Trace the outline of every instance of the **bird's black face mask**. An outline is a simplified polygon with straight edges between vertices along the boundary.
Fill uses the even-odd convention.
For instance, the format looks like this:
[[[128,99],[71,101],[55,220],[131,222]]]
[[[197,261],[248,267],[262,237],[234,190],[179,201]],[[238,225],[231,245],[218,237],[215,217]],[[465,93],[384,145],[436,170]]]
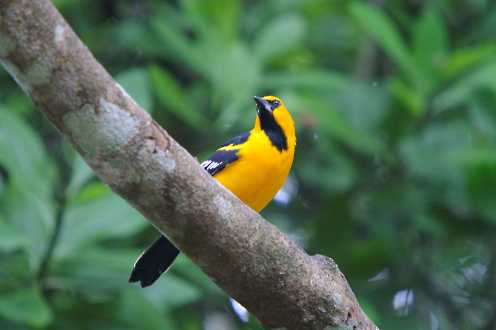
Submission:
[[[267,100],[261,97],[255,96],[257,115],[259,118],[262,130],[266,133],[273,145],[280,151],[287,150],[287,140],[284,132],[273,116],[273,112],[280,104],[278,100]]]

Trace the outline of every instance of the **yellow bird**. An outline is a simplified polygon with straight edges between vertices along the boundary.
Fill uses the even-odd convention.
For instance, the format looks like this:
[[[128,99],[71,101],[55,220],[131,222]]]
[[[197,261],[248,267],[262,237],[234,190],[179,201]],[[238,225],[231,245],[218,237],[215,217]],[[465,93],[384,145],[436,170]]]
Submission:
[[[283,184],[292,166],[296,144],[296,136],[294,123],[292,117],[282,100],[274,96],[256,97],[255,98],[257,115],[253,129],[229,140],[216,150],[214,154],[201,164],[203,168],[247,205],[259,213],[271,201]],[[165,236],[161,236],[138,258],[134,265],[129,282],[139,282],[144,287],[151,285],[170,267],[180,251]]]

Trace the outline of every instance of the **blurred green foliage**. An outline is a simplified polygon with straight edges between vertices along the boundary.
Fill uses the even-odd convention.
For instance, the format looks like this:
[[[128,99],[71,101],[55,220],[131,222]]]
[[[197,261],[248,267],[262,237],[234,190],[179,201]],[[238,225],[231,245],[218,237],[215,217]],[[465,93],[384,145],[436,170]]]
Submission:
[[[255,115],[252,95],[269,94],[281,95],[297,119],[299,140],[295,165],[286,192],[290,202],[274,202],[263,214],[310,251],[334,257],[345,273],[366,312],[383,329],[493,329],[496,325],[496,98],[496,4],[490,0],[378,1],[279,0],[266,1],[202,0],[161,1],[59,0],[55,3],[93,53],[130,94],[190,152],[202,159],[225,139],[250,127]],[[255,319],[244,325],[229,311],[227,297],[184,256],[153,287],[143,290],[126,282],[135,257],[158,234],[141,216],[96,179],[84,163],[45,120],[4,71],[0,72],[0,329],[260,329]]]

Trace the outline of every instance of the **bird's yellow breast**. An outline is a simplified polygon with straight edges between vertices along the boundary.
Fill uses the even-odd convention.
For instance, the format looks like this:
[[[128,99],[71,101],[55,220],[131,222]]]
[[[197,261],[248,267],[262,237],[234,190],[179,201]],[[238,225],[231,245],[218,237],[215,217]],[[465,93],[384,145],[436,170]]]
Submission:
[[[239,150],[237,160],[231,164],[227,165],[226,168],[213,177],[232,192],[246,204],[258,212],[264,208],[273,198],[278,191],[283,185],[292,165],[294,154],[294,143],[290,143],[289,148],[281,151],[274,147],[265,133],[260,130],[252,130],[248,139]],[[219,150],[229,150],[238,149],[238,146],[227,146]]]

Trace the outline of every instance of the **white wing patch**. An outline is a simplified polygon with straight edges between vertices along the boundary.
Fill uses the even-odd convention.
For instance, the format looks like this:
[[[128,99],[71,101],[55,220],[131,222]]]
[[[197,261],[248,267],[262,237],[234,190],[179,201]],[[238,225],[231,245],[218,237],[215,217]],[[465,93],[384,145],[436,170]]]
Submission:
[[[224,169],[227,165],[237,160],[238,159],[237,154],[239,150],[235,149],[236,150],[218,150],[208,159],[201,163],[201,166],[209,173],[213,176]]]
[[[222,163],[210,160],[207,160],[203,162],[202,161],[201,165],[203,168],[209,172],[213,171],[222,164]]]

